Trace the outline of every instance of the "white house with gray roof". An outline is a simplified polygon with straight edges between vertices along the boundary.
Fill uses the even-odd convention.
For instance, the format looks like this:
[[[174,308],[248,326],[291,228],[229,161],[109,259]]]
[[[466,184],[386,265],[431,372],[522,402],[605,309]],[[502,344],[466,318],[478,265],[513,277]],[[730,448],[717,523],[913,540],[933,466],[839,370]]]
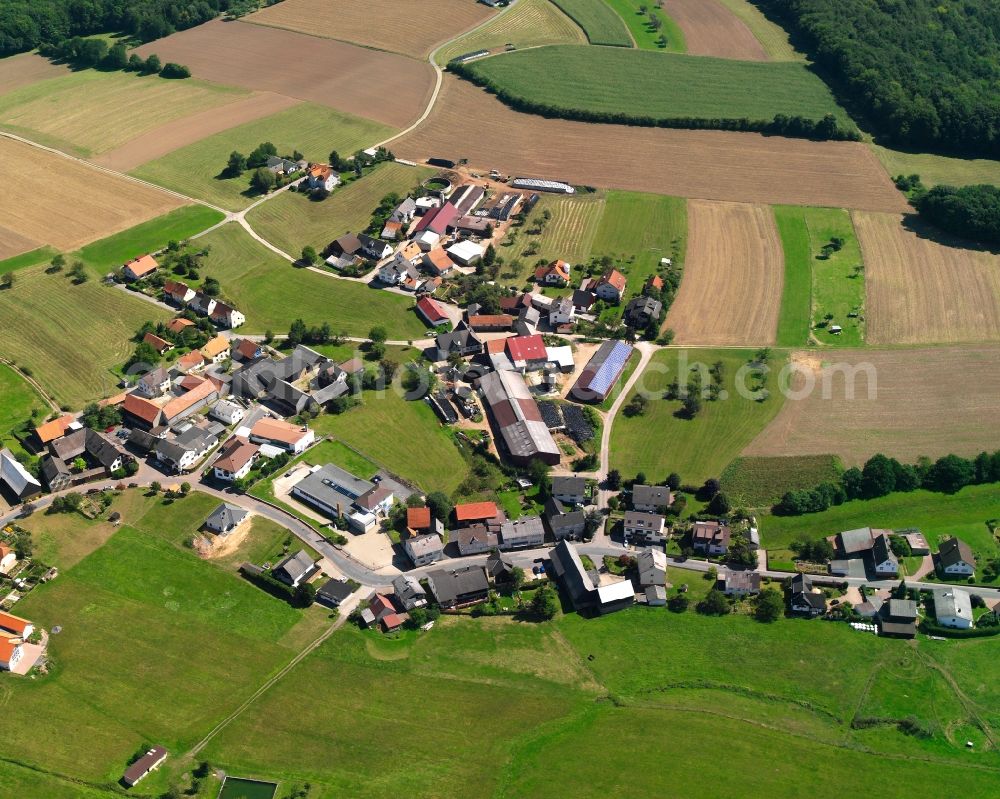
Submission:
[[[972,627],[974,622],[970,592],[959,588],[948,588],[934,592],[934,603],[935,613],[938,624],[948,627],[962,629],[968,629]]]
[[[205,521],[205,527],[218,535],[227,535],[235,529],[249,516],[249,512],[238,506],[227,503],[221,503]]]
[[[392,506],[393,496],[391,491],[367,480],[363,480],[332,464],[328,464],[314,469],[291,489],[292,496],[316,508],[333,519],[344,518],[353,530],[364,533],[374,528],[379,517],[385,515]]]

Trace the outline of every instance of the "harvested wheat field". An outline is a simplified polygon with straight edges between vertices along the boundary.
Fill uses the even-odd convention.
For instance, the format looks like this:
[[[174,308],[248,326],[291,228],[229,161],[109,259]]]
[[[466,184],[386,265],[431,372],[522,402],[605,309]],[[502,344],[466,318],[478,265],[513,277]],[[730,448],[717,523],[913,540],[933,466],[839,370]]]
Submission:
[[[783,250],[771,210],[768,206],[692,200],[688,204],[688,242],[684,273],[679,291],[667,315],[665,326],[675,331],[677,344],[699,346],[774,344],[782,295],[784,265]]]
[[[163,214],[186,203],[174,195],[109,174],[74,160],[0,136],[0,161],[5,163],[6,188],[0,194],[0,216],[4,225],[39,244],[48,244],[66,252],[95,240],[134,226],[146,220]],[[58,175],[58,191],[39,191],[38,175]]]
[[[349,42],[367,47],[395,52],[415,57],[425,57],[440,43],[445,42],[480,24],[495,12],[489,7],[475,0],[285,0],[247,17],[245,21]]]
[[[673,130],[596,124],[544,118],[511,110],[483,90],[450,75],[444,78],[441,94],[429,118],[415,130],[390,145],[397,155],[419,161],[431,156],[468,159],[471,167],[570,181],[574,183],[686,197],[751,202],[833,206],[902,213],[908,206],[868,148],[859,143],[820,142],[720,131]]]
[[[774,421],[741,453],[745,455],[801,455],[838,454],[847,465],[857,465],[879,451],[911,463],[924,454],[932,458],[953,452],[965,456],[1000,448],[1000,347],[966,347],[876,350],[843,350],[821,362],[823,355],[813,352],[794,353],[792,359],[802,370],[793,376],[792,388],[803,391],[812,381],[816,387],[803,399],[788,397]],[[853,400],[846,393],[845,367],[858,370]],[[875,376],[873,398],[869,398],[865,364]]]
[[[301,104],[297,99],[270,92],[260,92],[220,107],[210,109],[163,124],[91,160],[100,165],[124,172],[166,155],[182,147],[200,141],[209,136]]]
[[[23,235],[19,232],[0,225],[0,261],[16,255],[34,250],[41,246],[40,242]]]
[[[8,92],[43,80],[68,74],[70,69],[64,65],[57,65],[45,58],[33,53],[24,53],[0,59],[0,95]]]
[[[864,256],[867,298],[867,339],[874,344],[952,343],[1000,340],[1000,257],[991,253],[942,244],[909,227],[910,221],[895,214],[854,213],[854,223]]]
[[[445,64],[451,59],[462,54],[483,49],[500,48],[512,43],[517,49],[552,44],[586,44],[587,40],[582,28],[578,25],[549,0],[518,0],[513,6],[487,24],[448,44],[436,54],[435,59],[439,64]]]
[[[742,60],[759,61],[769,60],[766,51],[748,27],[733,12],[716,0],[664,0],[663,6],[666,12],[682,28],[688,54],[701,55]]]
[[[425,107],[434,85],[434,72],[431,66],[397,54],[381,52],[336,41],[265,26],[216,20],[175,34],[139,48],[137,52],[144,57],[154,52],[164,61],[173,61],[187,65],[196,77],[245,88],[272,92],[314,102],[397,127],[403,127],[418,117]]]

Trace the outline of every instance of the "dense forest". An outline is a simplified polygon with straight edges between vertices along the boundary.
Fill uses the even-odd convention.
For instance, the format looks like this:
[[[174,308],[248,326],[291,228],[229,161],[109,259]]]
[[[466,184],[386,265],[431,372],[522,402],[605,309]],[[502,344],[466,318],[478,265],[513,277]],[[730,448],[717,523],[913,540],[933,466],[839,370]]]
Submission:
[[[907,147],[1000,158],[1000,3],[995,0],[753,0],[766,14],[780,22],[798,38],[797,42],[829,77],[835,89],[868,116],[868,122],[886,143]]]
[[[989,185],[975,185],[966,187],[936,186],[914,198],[913,203],[922,218],[944,231],[960,237],[992,245],[1000,245],[1000,188]]]
[[[201,24],[213,18],[233,4],[228,0],[0,0],[0,56],[30,50],[42,44],[54,44],[74,37],[106,32],[125,32],[144,42],[160,38],[174,32]]]

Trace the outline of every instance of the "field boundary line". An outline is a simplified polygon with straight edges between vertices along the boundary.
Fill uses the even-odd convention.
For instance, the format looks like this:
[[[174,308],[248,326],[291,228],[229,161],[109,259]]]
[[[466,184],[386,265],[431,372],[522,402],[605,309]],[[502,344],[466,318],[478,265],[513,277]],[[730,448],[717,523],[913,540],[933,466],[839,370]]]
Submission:
[[[61,408],[55,400],[41,385],[34,377],[27,374],[16,364],[12,361],[4,357],[0,357],[0,364],[6,365],[35,390],[41,398],[49,407],[52,412],[57,413],[61,413]]]

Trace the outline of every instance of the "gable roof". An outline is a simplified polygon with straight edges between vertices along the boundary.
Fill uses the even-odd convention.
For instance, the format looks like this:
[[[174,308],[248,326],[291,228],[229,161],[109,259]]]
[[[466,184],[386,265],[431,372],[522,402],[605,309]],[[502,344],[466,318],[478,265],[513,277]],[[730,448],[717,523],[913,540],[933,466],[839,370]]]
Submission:
[[[138,278],[142,277],[158,268],[158,264],[152,255],[147,254],[127,262],[124,266],[128,268],[130,272]]]
[[[74,417],[69,414],[64,414],[58,418],[45,423],[35,428],[35,434],[41,443],[46,444],[64,435],[70,424],[74,421]]]
[[[616,289],[620,293],[624,292],[626,285],[626,279],[624,275],[616,269],[611,269],[604,273],[597,283],[598,286],[603,285],[610,285]]]
[[[476,502],[459,504],[455,506],[455,515],[456,521],[475,521],[495,518],[498,514],[497,506],[494,502],[486,501]]]
[[[23,635],[28,626],[33,626],[32,622],[4,611],[0,611],[0,629],[8,631],[16,635]]]
[[[209,360],[230,349],[230,341],[225,336],[217,335],[206,343],[200,350],[204,357]]]
[[[952,566],[960,562],[966,563],[975,568],[976,562],[972,549],[967,543],[960,539],[953,537],[944,541],[939,545],[938,554],[939,563],[944,567]]]
[[[31,493],[40,492],[41,488],[40,482],[18,461],[9,449],[0,449],[0,479],[7,483],[10,488],[20,496],[26,496]]]
[[[436,208],[432,208],[425,213],[414,229],[414,233],[419,233],[428,230],[442,236],[451,224],[461,215],[458,209],[451,202],[447,202]]]
[[[448,317],[443,310],[440,305],[428,297],[423,297],[416,302],[416,308],[424,317],[427,320],[433,324],[437,324],[448,321]]]
[[[409,507],[407,510],[407,527],[414,530],[429,529],[431,525],[431,511],[429,507]]]
[[[314,562],[310,556],[303,550],[299,550],[294,554],[287,557],[278,564],[274,569],[275,572],[281,571],[290,578],[293,582],[298,580],[313,568]]]
[[[214,463],[214,467],[233,473],[237,472],[250,461],[259,451],[259,446],[235,435],[220,448],[218,459]]]
[[[163,407],[163,414],[167,421],[171,421],[177,416],[204,401],[210,396],[217,391],[216,386],[210,380],[189,375],[181,383],[182,387],[189,388],[184,394],[169,401]]]
[[[525,336],[517,336],[505,339],[505,346],[509,356],[514,363],[521,362],[547,360],[547,355],[543,338],[540,334]]]
[[[251,435],[288,444],[295,444],[308,432],[305,427],[266,417],[257,421],[251,429]]]
[[[174,333],[180,333],[186,328],[194,326],[194,322],[183,317],[178,317],[171,320],[166,325],[167,329]]]
[[[126,394],[123,408],[127,413],[152,425],[156,422],[160,415],[161,411],[160,407],[153,403],[133,393]]]

